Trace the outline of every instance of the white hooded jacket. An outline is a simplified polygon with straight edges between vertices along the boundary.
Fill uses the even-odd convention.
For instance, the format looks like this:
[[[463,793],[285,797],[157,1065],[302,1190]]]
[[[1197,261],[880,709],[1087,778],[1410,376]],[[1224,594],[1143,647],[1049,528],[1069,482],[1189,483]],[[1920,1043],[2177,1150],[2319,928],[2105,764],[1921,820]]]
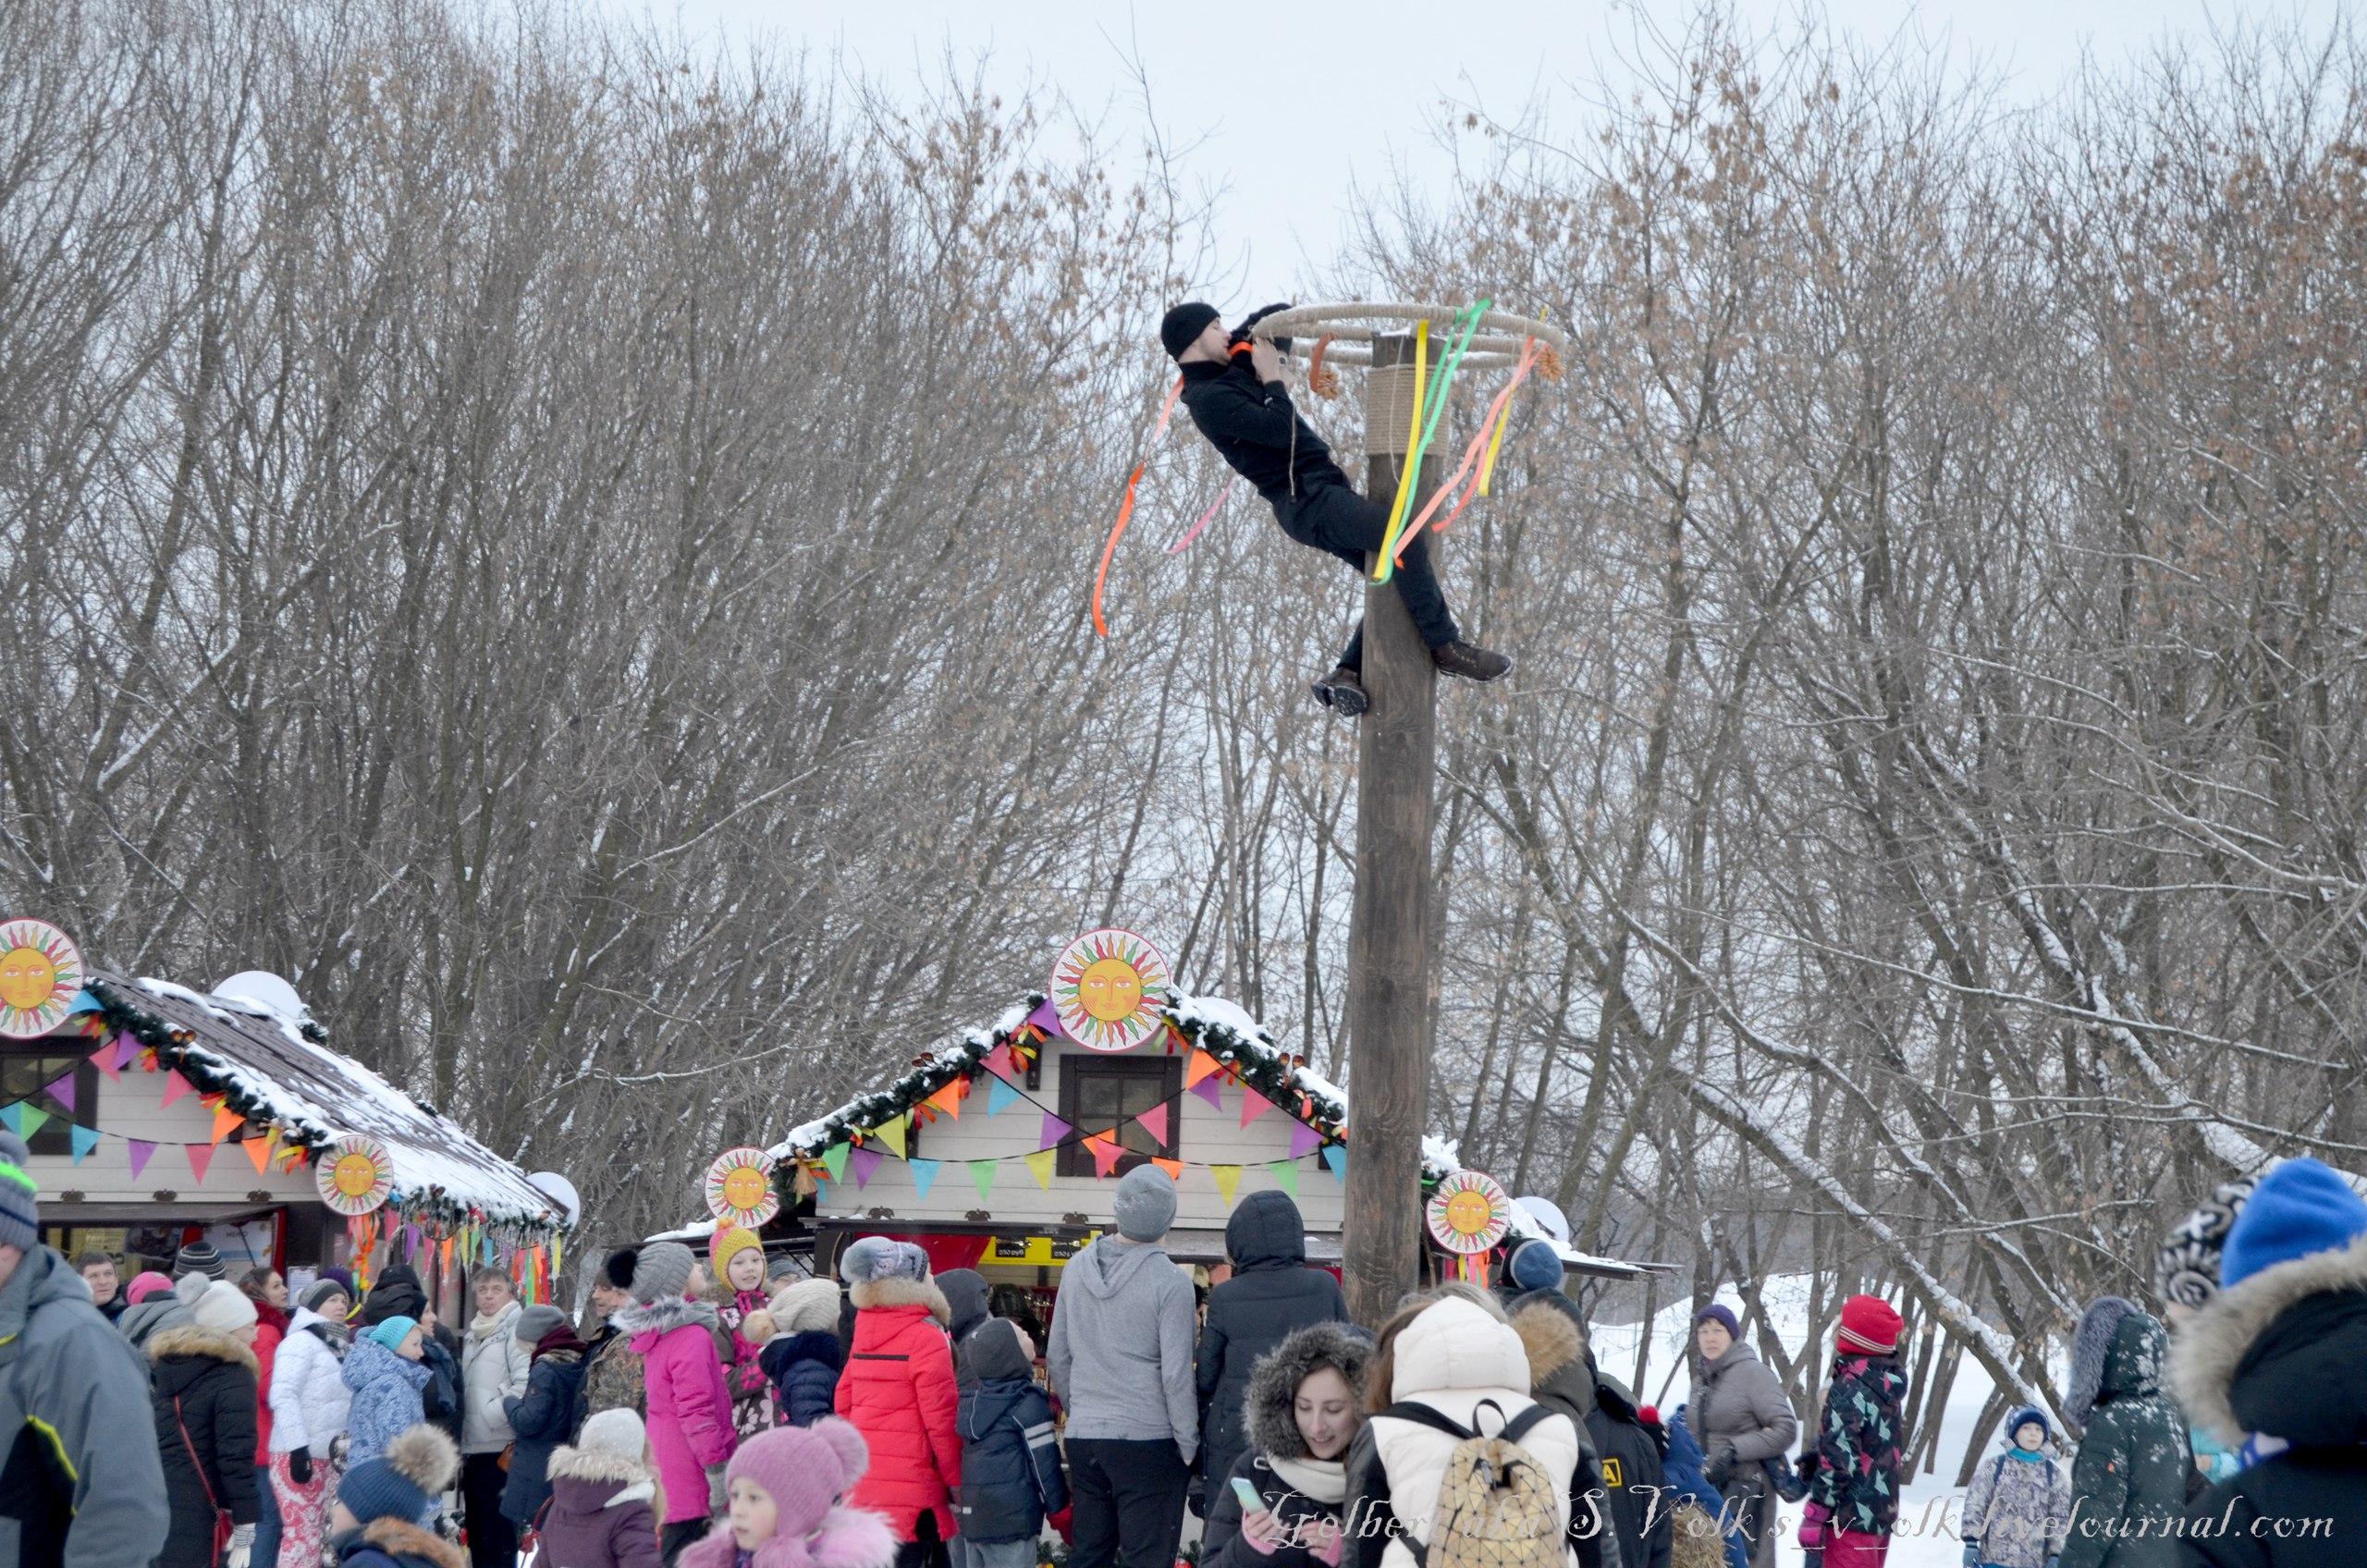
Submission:
[[[506,1397],[524,1398],[533,1352],[515,1338],[515,1326],[523,1306],[512,1299],[482,1331],[473,1320],[462,1342],[463,1408],[462,1453],[497,1452],[515,1439],[503,1402]]]
[[[272,1415],[271,1452],[283,1454],[308,1448],[317,1459],[325,1462],[332,1440],[346,1430],[351,1393],[343,1382],[340,1356],[311,1326],[328,1321],[311,1308],[298,1307],[274,1356],[272,1380],[267,1395]]]

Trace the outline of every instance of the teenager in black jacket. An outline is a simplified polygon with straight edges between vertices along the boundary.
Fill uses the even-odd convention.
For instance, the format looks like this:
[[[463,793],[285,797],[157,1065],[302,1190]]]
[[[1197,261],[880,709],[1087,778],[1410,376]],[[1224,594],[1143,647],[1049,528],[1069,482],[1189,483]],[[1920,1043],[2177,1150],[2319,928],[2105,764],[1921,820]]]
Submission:
[[[1284,532],[1297,543],[1334,554],[1362,573],[1383,543],[1391,508],[1359,495],[1335,462],[1327,445],[1296,412],[1282,379],[1279,353],[1265,341],[1234,345],[1213,307],[1196,301],[1176,306],[1163,318],[1161,342],[1182,369],[1183,398],[1196,424],[1223,459],[1271,505]],[[1500,679],[1513,668],[1508,656],[1463,642],[1435,574],[1425,539],[1417,536],[1405,548],[1392,579],[1441,672],[1485,682]],[[1347,717],[1362,714],[1368,703],[1361,682],[1362,627],[1360,619],[1334,670],[1313,687],[1318,699]]]

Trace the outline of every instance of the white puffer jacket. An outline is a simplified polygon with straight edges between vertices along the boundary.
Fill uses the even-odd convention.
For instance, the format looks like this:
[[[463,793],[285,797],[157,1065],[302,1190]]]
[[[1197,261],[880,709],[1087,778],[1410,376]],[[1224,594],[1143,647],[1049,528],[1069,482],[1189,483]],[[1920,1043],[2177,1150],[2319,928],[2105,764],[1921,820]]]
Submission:
[[[513,1299],[481,1332],[474,1319],[463,1341],[464,1410],[461,1450],[466,1454],[499,1452],[515,1439],[502,1401],[525,1396],[533,1352],[515,1339],[515,1323],[523,1307]]]
[[[1449,1298],[1428,1308],[1400,1333],[1394,1347],[1391,1401],[1420,1403],[1469,1429],[1480,1403],[1492,1400],[1508,1422],[1531,1406],[1529,1366],[1523,1341],[1508,1325],[1471,1302]],[[1369,1424],[1375,1453],[1387,1476],[1391,1506],[1400,1527],[1428,1546],[1438,1495],[1457,1439],[1420,1423],[1376,1415]],[[1582,1454],[1578,1432],[1567,1417],[1556,1413],[1529,1429],[1519,1441],[1544,1467],[1560,1500],[1561,1525],[1568,1529],[1567,1492]],[[1381,1557],[1382,1568],[1417,1568],[1403,1539],[1390,1537]],[[1483,1429],[1496,1430],[1491,1415]]]
[[[272,1415],[271,1452],[284,1454],[309,1448],[316,1459],[326,1460],[332,1440],[346,1430],[351,1394],[342,1379],[339,1355],[311,1327],[328,1321],[309,1308],[298,1307],[276,1353],[268,1400]]]

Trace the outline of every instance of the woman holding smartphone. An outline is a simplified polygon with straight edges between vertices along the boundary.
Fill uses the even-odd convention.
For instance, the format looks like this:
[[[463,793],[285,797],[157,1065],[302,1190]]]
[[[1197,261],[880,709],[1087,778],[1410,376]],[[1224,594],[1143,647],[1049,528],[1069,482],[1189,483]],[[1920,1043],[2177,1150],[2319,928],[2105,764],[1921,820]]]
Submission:
[[[1201,1560],[1204,1568],[1336,1568],[1342,1558],[1346,1452],[1361,1427],[1369,1342],[1345,1324],[1325,1322],[1300,1329],[1256,1363],[1244,1401],[1244,1425],[1249,1443],[1220,1485],[1211,1488],[1208,1536],[1221,1543]]]

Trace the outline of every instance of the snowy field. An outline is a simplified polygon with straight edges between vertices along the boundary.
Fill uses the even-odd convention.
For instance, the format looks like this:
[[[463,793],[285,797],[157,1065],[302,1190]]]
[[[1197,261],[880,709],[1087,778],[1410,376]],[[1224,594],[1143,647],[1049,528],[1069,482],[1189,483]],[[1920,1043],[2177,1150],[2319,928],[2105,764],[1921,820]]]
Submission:
[[[1895,1539],[1888,1560],[1889,1568],[1960,1568],[1963,1548],[1956,1533],[1964,1490],[1952,1485],[1976,1420],[1993,1386],[1985,1370],[1968,1356],[1958,1369],[1943,1418],[1942,1435],[1932,1472],[1913,1477],[1905,1487],[1900,1536]],[[1651,1328],[1653,1339],[1640,1402],[1655,1403],[1672,1366],[1681,1363],[1690,1333],[1690,1302],[1680,1302],[1658,1314]],[[1796,1354],[1809,1335],[1806,1320],[1807,1280],[1799,1276],[1769,1280],[1762,1293],[1786,1350]],[[1640,1324],[1594,1325],[1590,1332],[1598,1366],[1625,1384],[1634,1371]],[[1795,1540],[1800,1505],[1784,1505],[1781,1565],[1798,1568],[1803,1556]],[[1687,1400],[1689,1377],[1682,1367],[1658,1402],[1664,1415]]]

